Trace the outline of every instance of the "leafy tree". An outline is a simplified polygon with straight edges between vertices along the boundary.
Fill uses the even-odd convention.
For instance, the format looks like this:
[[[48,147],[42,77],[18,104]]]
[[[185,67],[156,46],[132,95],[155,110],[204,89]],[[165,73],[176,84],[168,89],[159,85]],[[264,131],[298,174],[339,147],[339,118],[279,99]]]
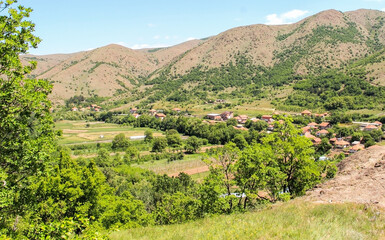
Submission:
[[[176,148],[181,146],[182,144],[182,140],[179,134],[176,130],[172,129],[168,131],[167,130],[166,138],[168,146],[173,147],[171,148]]]
[[[329,152],[332,147],[333,146],[329,143],[329,139],[325,138],[323,138],[320,144],[316,146],[316,151],[319,155],[323,155],[329,153]]]
[[[202,144],[201,143],[200,139],[194,136],[192,136],[188,138],[185,143],[185,150],[189,153],[196,153],[200,148]]]
[[[200,203],[197,199],[191,196],[186,195],[180,192],[177,192],[171,195],[166,193],[162,201],[158,204],[156,209],[154,213],[156,218],[156,222],[159,224],[169,224],[185,222],[185,221],[197,219],[202,213],[199,211]]]
[[[235,169],[234,165],[238,158],[239,153],[239,149],[237,148],[235,144],[231,142],[227,144],[221,149],[219,149],[217,154],[213,157],[205,160],[205,162],[209,164],[210,168],[210,171],[214,171],[222,177],[222,183],[225,188],[225,196],[228,200],[229,206],[228,210],[230,213],[233,209],[233,199],[231,195],[231,191],[233,186],[235,182],[233,178],[235,173]]]
[[[166,149],[167,145],[167,141],[166,138],[162,137],[157,137],[159,138],[154,138],[153,142],[152,151],[155,152],[162,152]]]
[[[233,141],[240,150],[244,149],[248,144],[243,134],[238,134],[234,137]]]
[[[36,48],[41,40],[33,35],[35,24],[24,19],[29,17],[32,9],[14,5],[16,1],[0,1],[0,9],[7,12],[0,16],[0,133],[0,179],[2,187],[0,189],[0,227],[9,226],[14,219],[14,229],[18,228],[18,216],[22,216],[28,208],[28,203],[31,199],[24,190],[33,182],[34,177],[40,175],[44,172],[53,148],[54,133],[52,129],[53,122],[49,112],[51,104],[47,97],[51,90],[50,84],[46,80],[28,79],[24,76],[36,67],[36,63],[32,62],[27,66],[23,66],[18,55],[27,53],[30,47]],[[20,205],[21,199],[26,200]]]
[[[264,197],[259,195],[259,191],[266,191],[269,195],[272,201],[275,201],[284,187],[285,180],[287,176],[282,172],[272,147],[273,146],[268,145],[254,144],[246,148],[240,155],[235,167],[236,169],[235,179],[239,188],[241,193],[245,193],[246,197],[243,204],[243,208],[246,208],[247,204],[253,200],[268,200]],[[240,205],[241,201],[237,204]]]
[[[277,123],[276,125],[275,132],[265,137],[262,141],[263,144],[267,144],[271,146],[275,157],[281,172],[285,173],[285,182],[282,191],[290,193],[292,196],[296,196],[304,194],[306,190],[318,183],[320,179],[320,173],[313,159],[314,150],[311,141],[305,137],[300,135],[301,131],[294,126],[291,119],[287,118],[283,124]]]
[[[121,134],[116,135],[113,140],[112,143],[112,149],[123,149],[127,148],[129,144],[129,140],[126,138],[124,133],[119,133]]]
[[[111,160],[110,154],[108,150],[104,148],[100,148],[102,149],[99,149],[97,157],[95,159],[96,164],[101,167],[108,167],[112,165]]]
[[[154,139],[153,134],[153,132],[149,129],[147,129],[144,134],[145,136],[144,142],[145,141],[146,142],[150,142]]]

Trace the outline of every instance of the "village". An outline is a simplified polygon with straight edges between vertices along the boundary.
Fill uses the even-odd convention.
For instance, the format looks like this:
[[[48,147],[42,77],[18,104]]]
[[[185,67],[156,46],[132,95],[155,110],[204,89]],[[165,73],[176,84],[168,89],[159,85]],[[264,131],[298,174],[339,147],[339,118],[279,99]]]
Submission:
[[[311,140],[314,146],[320,145],[325,137],[332,148],[332,149],[329,155],[341,154],[342,153],[347,156],[352,153],[365,149],[365,145],[363,141],[363,136],[359,139],[353,139],[352,136],[340,136],[329,131],[333,126],[328,119],[331,115],[330,113],[313,113],[309,110],[305,110],[300,113],[292,114],[292,116],[300,116],[310,120],[310,122],[306,125],[299,126],[302,130],[302,135]],[[276,112],[270,115],[262,115],[258,117],[250,117],[246,115],[238,115],[231,111],[225,111],[221,113],[209,113],[204,116],[204,123],[212,125],[222,122],[226,122],[230,120],[235,121],[234,129],[244,131],[248,131],[247,122],[255,122],[262,121],[267,122],[266,133],[271,133],[274,129],[274,124],[276,116],[278,116],[282,113]],[[174,108],[170,111],[150,109],[150,110],[139,110],[136,108],[131,108],[128,114],[120,114],[123,115],[129,115],[138,118],[144,113],[154,117],[157,119],[163,120],[166,116],[165,112],[172,113],[172,115],[179,115],[183,113],[180,108]],[[369,133],[376,130],[382,130],[382,123],[378,121],[373,122],[357,122],[351,123],[358,127],[360,131]],[[91,104],[90,106],[83,108],[72,107],[71,111],[92,111],[99,112],[102,108],[95,104]],[[321,156],[321,160],[328,158],[325,156]],[[315,119],[321,119],[321,121],[316,122]],[[196,116],[188,115],[191,117],[198,117]]]

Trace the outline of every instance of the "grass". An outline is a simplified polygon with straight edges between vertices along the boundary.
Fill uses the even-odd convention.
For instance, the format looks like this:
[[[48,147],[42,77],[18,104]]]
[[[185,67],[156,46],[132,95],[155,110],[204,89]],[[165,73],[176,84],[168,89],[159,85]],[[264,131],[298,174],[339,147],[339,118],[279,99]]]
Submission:
[[[350,203],[338,204],[319,204],[307,202],[300,200],[296,200],[286,203],[280,203],[256,212],[241,213],[229,215],[225,215],[210,217],[188,223],[165,226],[155,226],[119,231],[113,232],[109,235],[112,240],[133,239],[227,239],[342,239],[384,239],[385,235],[385,220],[384,213],[375,208]]]
[[[137,165],[133,165],[133,166],[137,166],[145,169],[150,170],[158,174],[170,174],[186,170],[201,167],[206,165],[201,161],[203,154],[192,154],[190,155],[185,155],[184,159],[171,162],[168,162],[167,159],[161,159],[163,160],[145,162]]]

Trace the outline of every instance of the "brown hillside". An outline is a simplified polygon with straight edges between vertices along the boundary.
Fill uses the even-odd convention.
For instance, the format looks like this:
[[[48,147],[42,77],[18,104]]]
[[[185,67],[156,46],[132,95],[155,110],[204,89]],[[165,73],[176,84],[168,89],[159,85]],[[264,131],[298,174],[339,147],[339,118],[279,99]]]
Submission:
[[[360,203],[375,204],[381,207],[385,207],[385,146],[374,146],[364,150],[360,151],[346,158],[338,164],[338,172],[335,178],[326,182],[321,184],[311,191],[309,191],[305,199],[317,202],[353,202]]]
[[[301,47],[306,45],[309,37],[317,27],[324,26],[331,26],[335,28],[349,28],[349,22],[355,23],[360,35],[356,37],[356,43],[342,41],[337,44],[329,44],[326,37],[307,49],[308,54],[299,61],[296,66],[297,72],[302,73],[308,72],[314,65],[321,66],[328,65],[332,67],[336,67],[352,59],[361,58],[370,50],[364,43],[371,35],[371,30],[372,26],[378,23],[378,17],[385,17],[385,13],[380,11],[368,10],[361,10],[343,13],[335,10],[328,10],[309,17],[301,21],[294,24],[276,26],[258,25],[253,25],[234,28],[215,36],[191,51],[173,66],[176,72],[183,74],[192,68],[201,65],[209,67],[218,67],[222,64],[226,64],[235,60],[235,57],[238,52],[250,57],[256,65],[270,66],[277,62],[276,55],[285,51],[293,52],[294,47]],[[283,40],[278,40],[279,36],[285,35],[289,35]],[[385,29],[383,25],[381,28],[381,36],[385,33]],[[380,38],[382,43],[385,43],[385,38]]]
[[[133,50],[119,45],[110,45],[93,50],[69,55],[30,56],[24,56],[24,59],[37,59],[39,67],[32,74],[38,77],[47,79],[54,84],[52,99],[59,103],[72,96],[81,94],[87,96],[94,94],[110,97],[114,95],[129,96],[121,94],[138,86],[141,78],[156,77],[163,68],[171,66],[171,73],[185,74],[195,67],[200,66],[210,68],[219,67],[235,61],[237,54],[248,56],[256,65],[269,66],[290,59],[295,63],[294,70],[300,74],[315,72],[320,68],[336,68],[344,65],[353,60],[362,58],[372,51],[373,44],[369,44],[375,40],[385,45],[385,13],[380,11],[362,9],[355,11],[343,13],[335,10],[324,11],[292,24],[276,26],[254,25],[234,28],[212,37],[204,41],[200,40],[189,41],[169,48]],[[383,83],[382,64],[373,67],[374,75],[378,83]]]
[[[38,78],[42,78],[47,79],[54,84],[53,92],[50,98],[56,103],[60,103],[74,95],[83,95],[88,96],[94,94],[101,96],[112,96],[119,90],[124,91],[127,89],[132,89],[138,78],[147,76],[152,72],[168,64],[183,53],[199,44],[202,40],[193,40],[175,46],[154,51],[148,49],[144,50],[134,50],[118,45],[114,44],[88,51],[65,55],[59,55],[37,56],[29,55],[21,56],[24,62],[33,60],[38,62],[38,67],[32,74]]]

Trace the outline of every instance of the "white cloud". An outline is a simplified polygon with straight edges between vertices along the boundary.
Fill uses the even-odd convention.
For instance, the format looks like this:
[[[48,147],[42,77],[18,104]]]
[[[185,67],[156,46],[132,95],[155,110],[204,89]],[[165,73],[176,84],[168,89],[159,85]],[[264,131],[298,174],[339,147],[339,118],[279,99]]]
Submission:
[[[290,11],[279,15],[275,14],[270,14],[266,16],[266,20],[267,20],[266,24],[270,25],[274,25],[287,24],[292,23],[292,21],[297,20],[305,15],[309,13],[309,11],[295,9]]]
[[[234,18],[234,21],[238,22],[242,21],[242,18]]]
[[[147,26],[147,27],[152,28],[156,26],[156,25],[152,23],[148,23]]]
[[[164,37],[166,40],[170,39],[170,36],[166,36]]]
[[[383,8],[379,10],[381,10],[381,11],[385,12],[385,8]]]
[[[184,41],[188,41],[195,40],[198,38],[193,37],[189,37]]]
[[[133,44],[135,45],[127,46],[132,49],[137,49],[152,48],[160,48],[169,47],[169,45],[161,44]]]
[[[152,38],[155,39],[160,39],[160,36],[158,35],[156,35]]]

